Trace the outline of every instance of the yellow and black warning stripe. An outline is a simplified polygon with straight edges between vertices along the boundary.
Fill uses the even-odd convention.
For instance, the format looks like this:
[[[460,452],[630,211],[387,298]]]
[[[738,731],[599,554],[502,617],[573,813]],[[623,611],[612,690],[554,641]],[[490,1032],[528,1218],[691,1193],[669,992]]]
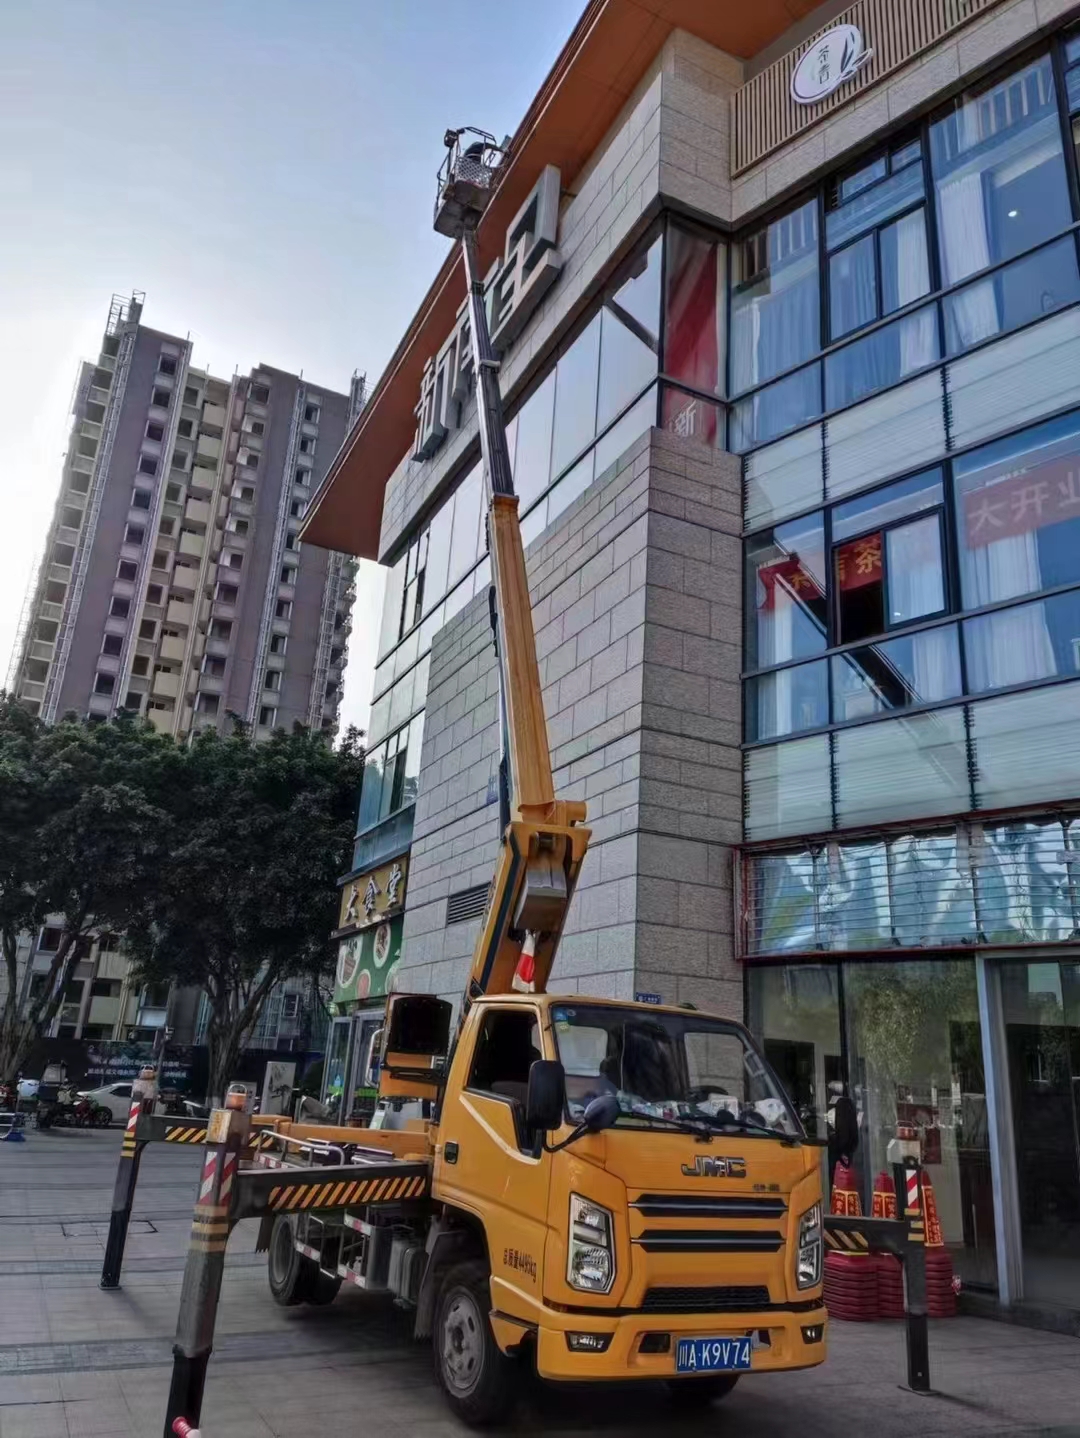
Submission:
[[[193,1126],[176,1125],[167,1127],[165,1131],[165,1141],[175,1143],[201,1144],[205,1142],[207,1134],[207,1125]]]
[[[227,1245],[230,1229],[230,1225],[227,1218],[208,1220],[196,1218],[192,1225],[190,1244],[191,1249],[202,1252],[210,1253],[223,1251]]]
[[[412,1200],[421,1197],[426,1189],[427,1180],[423,1175],[321,1183],[288,1184],[275,1187],[270,1191],[268,1206],[271,1210],[282,1211],[335,1208],[351,1205]]]
[[[833,1230],[826,1225],[825,1234],[826,1243],[831,1249],[860,1254],[869,1253],[870,1248],[869,1242],[865,1235],[859,1232],[851,1232],[840,1230]]]

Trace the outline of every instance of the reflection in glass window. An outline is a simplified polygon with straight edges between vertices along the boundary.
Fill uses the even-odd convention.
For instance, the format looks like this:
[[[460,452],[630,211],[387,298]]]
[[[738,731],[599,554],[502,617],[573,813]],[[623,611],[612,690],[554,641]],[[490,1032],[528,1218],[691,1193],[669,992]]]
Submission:
[[[598,313],[558,361],[556,369],[554,421],[552,452],[552,475],[558,475],[594,438],[596,426],[597,386],[601,319]]]
[[[446,591],[449,568],[449,558],[453,519],[454,499],[451,495],[431,519],[428,534],[428,548],[426,562],[425,595],[425,608],[429,608],[440,599]]]
[[[520,499],[520,508],[522,513],[547,486],[550,477],[552,429],[555,387],[555,373],[554,368],[520,409],[516,418],[517,436],[515,460],[513,472],[515,489]]]
[[[748,680],[745,685],[746,713],[746,739],[750,741],[778,738],[784,735],[825,726],[829,721],[828,672],[826,660],[790,667]]]
[[[452,585],[470,569],[477,560],[480,543],[482,503],[482,470],[479,463],[459,486],[455,494],[454,516],[449,563],[448,583]]]
[[[928,306],[849,344],[825,358],[826,409],[833,410],[849,406],[875,391],[892,386],[940,358],[935,308]]]
[[[726,248],[721,242],[704,238],[672,224],[668,230],[666,321],[664,372],[697,389],[718,394],[723,392],[726,279]]]
[[[742,452],[781,436],[815,418],[821,413],[821,373],[819,364],[814,364],[759,391],[749,398],[739,401],[732,407],[731,446],[734,452]]]
[[[548,522],[550,523],[590,486],[593,480],[594,472],[595,451],[589,451],[553,488],[548,497]]]
[[[1080,682],[1056,684],[1051,695],[1044,690],[1017,691],[968,705],[978,774],[977,793],[981,808],[991,809],[1080,797],[1080,766],[1077,762],[1077,734],[1080,730]]]
[[[990,335],[1007,332],[1080,300],[1080,276],[1078,272],[1076,243],[1072,236],[1068,236],[1006,267],[987,279],[961,289],[943,300],[947,350],[953,354]]]
[[[634,442],[656,423],[656,389],[654,385],[603,435],[597,443],[594,453],[595,476],[599,477],[607,468],[621,458]]]
[[[402,608],[404,596],[406,566],[408,557],[405,553],[386,573],[382,618],[378,651],[380,658],[395,646],[400,637]]]
[[[847,538],[875,528],[883,527],[902,519],[941,505],[944,494],[940,469],[936,469],[885,486],[835,507],[832,512],[833,541]]]
[[[858,173],[855,193],[851,192],[851,180],[838,182],[829,198],[825,241],[831,254],[829,263],[830,331],[833,341],[921,298],[929,292],[930,282],[924,209],[924,186],[920,143],[916,140]],[[917,366],[910,355],[903,374]],[[868,393],[877,383],[863,385],[859,393]],[[921,364],[937,356],[928,354]]]
[[[960,97],[951,111],[931,127],[931,153],[935,183],[943,281],[948,287],[990,265],[1031,248],[1065,228],[1072,221],[1051,59],[1046,55],[985,88]],[[964,347],[999,331],[999,317],[992,283],[971,287],[953,313]],[[1029,297],[1016,300],[1030,310]]]
[[[828,735],[818,735],[748,750],[745,754],[745,836],[748,843],[789,835],[822,832],[832,827],[831,779]]]
[[[820,347],[820,330],[817,202],[812,200],[768,224],[738,244],[734,253],[731,329],[731,360],[733,389],[737,394],[815,355]]]
[[[944,701],[959,696],[962,691],[958,640],[955,626],[942,626],[904,636],[875,645],[849,651],[832,659],[834,717],[837,722],[849,721],[875,713]]]
[[[845,828],[904,819],[964,812],[972,807],[964,720],[960,706],[916,713],[835,731],[836,826]]]
[[[1000,610],[965,622],[964,629],[969,690],[975,692],[1037,682],[1043,679],[1080,673],[1080,590],[1058,595],[1041,602]]]
[[[961,583],[964,608],[974,608],[1080,580],[1080,414],[1074,413],[957,458],[954,463]],[[1041,644],[1041,617],[1029,610],[1033,617],[1028,642],[1033,649]],[[1053,662],[1044,652],[1040,664]]]
[[[596,427],[599,431],[611,422],[656,374],[658,367],[662,254],[662,238],[657,238],[648,250],[639,251],[633,260],[633,271],[605,300],[601,314],[600,365]]]
[[[888,1168],[888,1149],[900,1122],[916,1128],[924,1160],[931,1168],[944,1240],[965,1283],[995,1283],[996,1263],[992,1224],[984,1220],[993,1213],[993,1187],[989,1153],[989,1132],[975,965],[972,959],[844,964],[843,981],[852,1090],[862,1123],[857,1159],[865,1197],[877,1172]]]
[[[810,1138],[824,1142],[828,1137],[828,1113],[842,1085],[842,1046],[840,1038],[838,976],[837,965],[794,965],[753,967],[749,972],[748,1007],[750,1029],[761,1042],[765,1057],[782,1083]],[[791,930],[805,936],[805,925],[813,920],[813,890],[801,885],[796,860],[811,863],[809,854],[784,856],[774,862],[774,874],[768,876],[776,891],[767,894],[765,925],[772,927],[769,917],[775,910],[777,931],[786,939]],[[817,943],[800,943],[798,949],[814,949]]]
[[[724,438],[723,407],[668,385],[664,387],[660,424],[663,429],[689,439],[693,439],[710,447],[722,447]]]
[[[1065,831],[1060,820],[1041,823],[1020,821],[984,827],[979,859],[978,893],[981,930],[989,943],[1062,941],[1072,937],[1075,927]]]
[[[819,514],[765,531],[748,542],[746,564],[746,668],[762,668],[822,652],[826,647],[827,620],[823,521]]]

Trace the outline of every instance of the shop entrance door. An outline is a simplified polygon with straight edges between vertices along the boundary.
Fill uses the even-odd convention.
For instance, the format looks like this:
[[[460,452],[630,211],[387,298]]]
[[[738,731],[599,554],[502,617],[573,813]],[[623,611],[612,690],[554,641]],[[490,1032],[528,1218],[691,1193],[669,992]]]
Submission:
[[[1024,1299],[1080,1309],[1080,1025],[1080,962],[1051,962],[1002,964],[1002,992],[1014,1125],[1023,1256]]]

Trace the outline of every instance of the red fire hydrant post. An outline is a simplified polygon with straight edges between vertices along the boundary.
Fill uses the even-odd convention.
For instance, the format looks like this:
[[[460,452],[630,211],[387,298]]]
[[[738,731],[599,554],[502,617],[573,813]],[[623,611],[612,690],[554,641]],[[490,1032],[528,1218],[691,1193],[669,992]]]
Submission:
[[[124,1134],[115,1182],[109,1230],[100,1282],[100,1287],[107,1290],[119,1288],[122,1264],[144,1142],[137,1141],[136,1135],[138,1120],[143,1113],[152,1113],[158,1091],[154,1069],[144,1069],[132,1086],[132,1099]]]
[[[164,1438],[176,1438],[178,1419],[196,1431],[200,1420],[208,1362],[211,1353],[227,1245],[236,1198],[236,1179],[240,1153],[248,1137],[250,1119],[242,1107],[214,1110],[209,1119],[205,1153],[182,1288],[174,1352],[174,1364],[164,1428]]]

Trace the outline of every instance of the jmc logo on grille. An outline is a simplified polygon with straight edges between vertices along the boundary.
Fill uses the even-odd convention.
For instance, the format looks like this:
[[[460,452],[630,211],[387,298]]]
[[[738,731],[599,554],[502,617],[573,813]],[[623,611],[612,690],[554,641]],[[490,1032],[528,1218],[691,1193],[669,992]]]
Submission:
[[[685,1176],[698,1178],[713,1177],[746,1178],[746,1164],[743,1158],[729,1157],[731,1158],[700,1156],[691,1164],[682,1164],[682,1172]]]

